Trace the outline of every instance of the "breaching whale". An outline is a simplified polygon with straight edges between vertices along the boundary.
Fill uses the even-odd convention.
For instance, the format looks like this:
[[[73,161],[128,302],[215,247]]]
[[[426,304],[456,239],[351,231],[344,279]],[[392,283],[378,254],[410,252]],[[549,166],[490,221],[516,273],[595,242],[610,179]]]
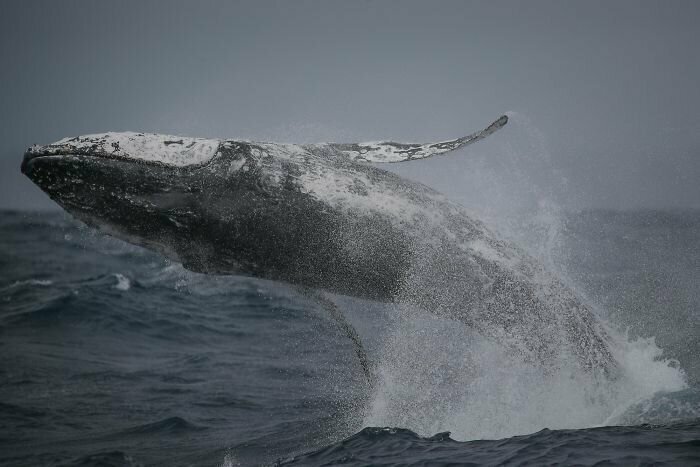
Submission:
[[[589,308],[573,292],[519,248],[500,239],[481,222],[469,216],[465,209],[432,189],[376,167],[373,163],[395,163],[445,154],[486,137],[506,125],[508,118],[504,115],[483,130],[452,141],[423,144],[385,142],[342,144],[287,144],[193,138],[141,133],[107,133],[67,138],[45,146],[31,146],[24,155],[21,170],[63,208],[87,224],[116,237],[156,251],[196,272],[246,275],[294,284],[319,297],[317,290],[416,307],[466,323],[488,337],[499,340],[532,362],[558,362],[564,353],[586,369],[607,374],[616,368],[606,335]],[[358,355],[366,360],[354,330],[335,309],[335,316],[358,347]]]

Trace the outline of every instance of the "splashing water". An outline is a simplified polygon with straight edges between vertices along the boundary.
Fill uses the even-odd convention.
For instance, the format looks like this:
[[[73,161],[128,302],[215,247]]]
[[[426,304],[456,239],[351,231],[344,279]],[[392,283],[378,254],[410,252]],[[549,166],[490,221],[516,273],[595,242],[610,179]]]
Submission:
[[[613,381],[594,377],[573,366],[559,368],[554,373],[515,358],[496,343],[486,340],[461,323],[411,315],[400,318],[385,346],[379,370],[380,382],[363,424],[367,426],[395,426],[406,427],[424,436],[450,430],[454,439],[462,440],[506,437],[534,432],[546,427],[551,429],[580,428],[611,424],[620,418],[627,408],[662,391],[678,391],[686,388],[684,374],[674,361],[662,359],[662,352],[651,339],[624,340],[624,336],[614,336],[617,343],[616,355],[622,369],[622,376]],[[640,423],[629,418],[627,423]]]
[[[663,350],[657,346],[653,337],[632,339],[625,333],[615,331],[615,326],[601,312],[599,318],[611,335],[614,354],[621,367],[620,375],[612,379],[591,375],[573,365],[560,365],[556,369],[540,367],[526,362],[459,322],[400,310],[380,356],[378,387],[363,419],[363,426],[395,426],[408,428],[423,436],[450,430],[453,438],[461,440],[506,437],[534,432],[543,429],[583,428],[619,423],[643,423],[644,419],[628,412],[659,392],[670,393],[687,389],[685,374],[676,361],[663,358]],[[566,273],[567,255],[560,242],[564,221],[559,201],[566,196],[566,180],[554,166],[542,135],[525,116],[510,112],[510,130],[503,137],[483,144],[481,157],[472,154],[440,161],[439,174],[421,172],[421,179],[456,200],[506,238],[517,243],[569,286],[578,291]],[[411,178],[418,178],[412,171],[400,168],[396,171]]]

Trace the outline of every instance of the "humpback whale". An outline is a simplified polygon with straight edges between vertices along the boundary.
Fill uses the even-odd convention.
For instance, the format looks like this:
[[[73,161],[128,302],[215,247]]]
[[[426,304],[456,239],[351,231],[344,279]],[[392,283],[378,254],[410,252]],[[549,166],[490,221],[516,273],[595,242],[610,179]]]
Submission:
[[[443,155],[485,138],[506,125],[508,118],[504,115],[482,130],[465,137],[439,143],[413,144],[395,142],[296,144],[207,139],[142,133],[106,133],[66,138],[49,145],[29,147],[24,156],[20,170],[74,217],[108,234],[158,252],[199,273],[245,275],[288,283],[312,292],[321,291],[410,306],[465,322],[489,338],[497,339],[528,360],[556,364],[564,353],[587,370],[609,374],[616,369],[608,338],[589,307],[579,297],[517,246],[504,241],[462,207],[432,189],[377,167],[376,163],[395,163]],[[348,323],[338,318],[358,347],[358,354],[363,357],[357,335]]]

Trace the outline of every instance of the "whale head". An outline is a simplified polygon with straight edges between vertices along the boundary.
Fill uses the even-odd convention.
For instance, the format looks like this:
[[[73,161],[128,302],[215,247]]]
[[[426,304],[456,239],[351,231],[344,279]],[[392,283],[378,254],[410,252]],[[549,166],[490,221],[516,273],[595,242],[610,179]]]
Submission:
[[[143,133],[125,132],[96,134],[63,139],[48,145],[34,145],[25,152],[20,170],[62,207],[78,219],[109,234],[136,244],[154,249],[174,259],[180,259],[178,251],[186,240],[185,229],[177,229],[201,212],[202,196],[207,184],[197,175],[219,155],[220,140]]]

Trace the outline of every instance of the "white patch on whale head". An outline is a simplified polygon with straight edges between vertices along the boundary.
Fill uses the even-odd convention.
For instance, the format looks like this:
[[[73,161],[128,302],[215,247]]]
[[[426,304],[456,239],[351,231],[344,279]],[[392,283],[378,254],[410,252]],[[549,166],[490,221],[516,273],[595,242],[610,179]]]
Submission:
[[[111,132],[62,139],[50,145],[39,148],[45,153],[51,153],[64,154],[74,150],[79,153],[87,151],[96,155],[106,155],[152,162],[157,162],[179,167],[202,164],[207,162],[213,158],[217,152],[220,142],[212,139],[183,137],[179,136],[130,132]]]

